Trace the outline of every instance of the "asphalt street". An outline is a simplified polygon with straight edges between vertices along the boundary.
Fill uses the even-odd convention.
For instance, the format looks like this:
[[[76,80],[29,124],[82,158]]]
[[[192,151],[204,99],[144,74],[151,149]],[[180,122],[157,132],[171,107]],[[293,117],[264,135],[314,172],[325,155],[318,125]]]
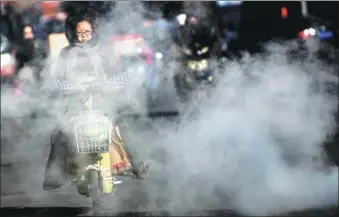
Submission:
[[[1,122],[1,188],[1,207],[86,207],[90,206],[90,201],[82,196],[78,196],[75,186],[69,185],[55,191],[48,192],[44,192],[42,188],[43,177],[49,151],[49,136],[52,129],[48,124],[48,117],[42,117],[34,119],[29,116],[13,117],[8,118],[3,115]],[[150,202],[143,197],[146,191],[143,187],[139,188],[144,184],[130,178],[123,178],[123,185],[117,189],[117,194],[120,196],[118,201],[114,196],[104,199],[106,208],[115,210],[117,205],[121,211],[129,211],[134,210],[147,211],[147,207]],[[167,112],[171,113],[178,110],[180,106],[175,94],[170,86],[171,84],[161,85],[161,89],[157,91],[157,95],[153,95],[150,107],[151,113]],[[156,157],[148,161],[146,156],[154,155],[154,153],[147,153],[143,149],[140,152],[146,162],[152,164],[152,173],[160,172],[161,163],[152,162]],[[154,133],[149,130],[144,133],[153,135],[145,135],[142,137],[154,137]],[[152,187],[155,191],[158,191],[156,186],[148,183],[146,187],[148,188]],[[137,128],[143,128],[137,124],[133,124]],[[161,204],[161,197],[156,203]],[[156,145],[156,141],[155,143],[147,145]],[[159,180],[152,180],[159,183]],[[152,148],[153,151],[158,148]],[[122,196],[120,192],[124,192]]]
[[[19,216],[44,215],[48,216],[65,215],[90,215],[88,208],[90,204],[89,200],[77,194],[74,186],[68,185],[54,191],[47,192],[42,190],[42,182],[49,149],[49,133],[52,129],[47,125],[48,121],[42,118],[32,119],[26,116],[21,118],[2,120],[1,127],[1,205],[0,216]],[[146,181],[137,181],[130,178],[121,178],[123,182],[118,188],[115,196],[111,196],[104,199],[103,214],[112,215],[120,212],[120,216],[129,212],[138,212],[142,216],[148,216],[166,214],[166,210],[171,210],[170,203],[165,196],[172,190],[167,186],[166,172],[163,168],[166,163],[166,155],[160,145],[167,127],[172,127],[172,121],[161,118],[152,121],[148,120],[136,120],[129,132],[130,138],[133,138],[133,133],[137,131],[140,138],[152,138],[152,142],[139,140],[134,138],[134,142],[150,148],[142,148],[138,150],[142,159],[151,165],[150,179]],[[161,85],[152,108],[153,112],[180,110],[181,106],[173,92],[173,88]],[[187,210],[178,211],[177,214],[194,215],[215,215],[226,216],[232,213],[224,205],[216,204],[201,204],[201,211],[191,212]],[[335,216],[339,213],[337,207],[320,210],[308,210],[304,212],[292,213],[301,216]],[[164,130],[159,131],[159,126]],[[224,197],[223,202],[228,200]]]

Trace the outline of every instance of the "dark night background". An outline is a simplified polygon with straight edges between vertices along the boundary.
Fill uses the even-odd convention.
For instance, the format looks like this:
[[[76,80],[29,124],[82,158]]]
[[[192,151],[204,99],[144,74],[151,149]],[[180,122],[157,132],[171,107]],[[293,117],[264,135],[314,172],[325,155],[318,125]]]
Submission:
[[[301,16],[301,5],[300,1],[245,1],[240,9],[241,13],[240,30],[243,34],[252,34],[254,35],[258,33],[258,28],[261,31],[265,31],[265,36],[269,38],[276,34],[288,34],[288,27],[286,28],[277,24],[282,21],[280,14],[281,7],[286,6],[288,9],[288,20],[298,23]],[[339,29],[339,1],[307,1],[308,8],[308,12],[310,16],[318,18],[326,22],[338,34]],[[183,2],[178,1],[176,2],[167,2],[161,3],[165,6],[163,10],[165,17],[171,16],[182,9]],[[216,8],[215,2],[206,2],[206,6],[210,8],[214,12]],[[338,35],[335,37],[335,43],[338,47]],[[220,17],[213,17],[217,19]]]
[[[276,36],[286,36],[287,38],[295,34],[294,30],[290,25],[299,25],[301,16],[301,6],[299,1],[272,1],[264,2],[246,1],[240,9],[241,13],[241,18],[239,30],[243,43],[242,46],[249,46],[257,40],[267,40]],[[338,47],[339,19],[339,1],[307,1],[309,15],[320,19],[325,22],[328,22],[332,29],[336,34],[334,44]],[[79,213],[81,209],[50,209],[44,208],[39,210],[34,209],[22,211],[16,210],[15,212],[7,210],[1,210],[0,215],[4,217],[11,216],[31,216],[35,215],[40,216],[73,216]],[[162,10],[165,17],[171,17],[175,14],[183,9],[181,1],[166,1],[162,2],[149,2],[145,4],[153,8],[154,5],[161,6],[160,10]],[[289,214],[289,216],[338,216],[338,206],[330,209],[320,209],[294,213]],[[327,145],[328,151],[338,166],[338,140],[336,135],[335,139]],[[287,7],[289,12],[288,23],[280,17],[280,10],[283,5]],[[229,212],[223,211],[217,211],[210,214],[216,216],[229,216]],[[130,213],[119,216],[153,216],[149,213],[141,214]],[[215,2],[205,2],[206,6],[215,11]]]
[[[243,5],[232,7],[228,9],[225,8],[221,10],[217,8],[215,1],[194,1],[194,3],[199,3],[209,10],[211,15],[209,18],[217,22],[220,21],[222,15],[228,13],[230,14],[235,12],[240,14],[240,19],[239,34],[245,39],[242,41],[248,41],[248,39],[258,37],[258,40],[267,39],[278,36],[286,36],[291,37],[291,35],[295,36],[295,33],[291,27],[291,25],[299,29],[301,25],[301,5],[300,1],[244,1]],[[339,5],[338,1],[307,1],[309,16],[319,19],[332,29],[337,35],[334,42],[338,47],[338,36],[339,26],[338,22]],[[184,5],[190,2],[187,1],[143,1],[143,4],[150,10],[162,13],[165,18],[172,18],[180,12],[186,11]],[[114,2],[107,3],[102,2],[74,1],[70,4],[85,6],[89,4],[99,10],[102,10],[103,13],[107,11],[107,4],[114,5]],[[283,6],[288,8],[288,19],[282,19],[280,14],[281,9]],[[250,39],[248,43],[252,43]]]

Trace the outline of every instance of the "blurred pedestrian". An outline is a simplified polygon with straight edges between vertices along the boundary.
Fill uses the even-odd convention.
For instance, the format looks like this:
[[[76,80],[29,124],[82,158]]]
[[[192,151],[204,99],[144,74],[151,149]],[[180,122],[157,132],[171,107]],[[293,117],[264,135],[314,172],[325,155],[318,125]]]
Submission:
[[[18,66],[19,70],[26,66],[29,66],[33,71],[33,75],[34,79],[40,81],[41,79],[40,73],[43,67],[43,59],[47,57],[47,54],[44,46],[40,41],[36,40],[36,36],[35,31],[32,25],[28,23],[22,26],[21,31],[21,39],[18,44],[17,49],[16,57],[18,61]]]

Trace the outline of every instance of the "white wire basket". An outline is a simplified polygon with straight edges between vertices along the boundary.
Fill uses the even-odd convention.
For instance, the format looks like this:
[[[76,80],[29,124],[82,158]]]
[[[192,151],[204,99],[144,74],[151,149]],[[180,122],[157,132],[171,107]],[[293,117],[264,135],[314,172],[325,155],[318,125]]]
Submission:
[[[133,75],[131,73],[127,73],[121,74],[118,73],[113,75],[103,81],[99,83],[96,84],[101,87],[101,89],[107,88],[119,90],[123,90],[128,88],[132,79]],[[56,86],[59,90],[64,91],[72,91],[84,89],[89,86],[88,85],[84,85],[81,81],[78,81],[81,79],[75,79],[69,78],[71,79],[57,79],[56,82]]]
[[[106,153],[110,151],[110,143],[112,135],[112,125],[113,127],[112,121],[106,113],[101,111],[87,111],[81,113],[77,115],[71,119],[71,123],[73,124],[75,137],[77,148],[78,153]]]

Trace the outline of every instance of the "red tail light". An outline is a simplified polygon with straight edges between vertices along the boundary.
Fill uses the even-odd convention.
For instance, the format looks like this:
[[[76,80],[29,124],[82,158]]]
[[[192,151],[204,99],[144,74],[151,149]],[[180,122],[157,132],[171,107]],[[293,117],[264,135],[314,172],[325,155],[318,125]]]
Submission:
[[[311,28],[307,29],[300,31],[298,35],[299,35],[299,38],[305,39],[316,35],[316,30],[314,28]]]
[[[299,37],[303,39],[305,39],[309,37],[310,35],[306,33],[305,32],[304,30],[299,32]]]

